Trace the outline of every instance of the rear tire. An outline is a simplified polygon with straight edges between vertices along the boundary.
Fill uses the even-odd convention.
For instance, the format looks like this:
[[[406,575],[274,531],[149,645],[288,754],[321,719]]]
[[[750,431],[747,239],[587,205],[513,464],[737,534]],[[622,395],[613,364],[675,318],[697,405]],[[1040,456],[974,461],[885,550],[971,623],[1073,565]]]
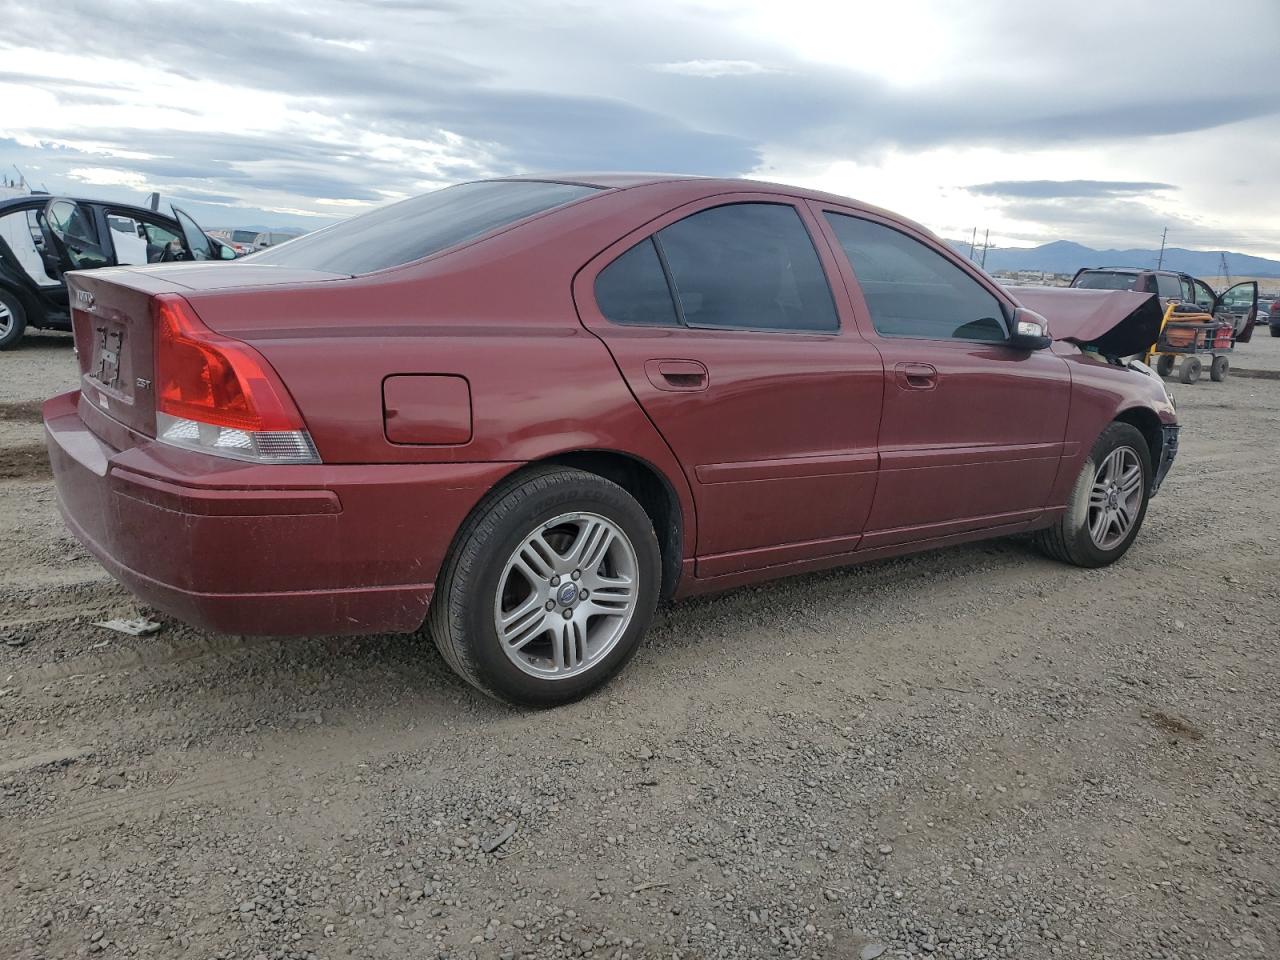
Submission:
[[[20,340],[24,333],[27,325],[25,309],[14,293],[4,289],[0,289],[0,350],[10,348]]]
[[[1145,517],[1152,474],[1150,452],[1143,434],[1130,424],[1114,421],[1102,432],[1082,467],[1072,491],[1066,512],[1050,527],[1037,533],[1035,543],[1042,552],[1054,559],[1085,568],[1095,568],[1111,564],[1124,555],[1136,537]]]
[[[1270,335],[1273,337],[1280,337],[1280,326],[1271,325],[1269,329],[1270,329]]]
[[[1229,370],[1229,358],[1225,356],[1218,356],[1213,359],[1210,370],[1210,376],[1212,381],[1217,382],[1222,382],[1227,378]]]
[[[1164,377],[1168,377],[1173,371],[1175,360],[1176,358],[1170,354],[1162,354],[1157,358],[1156,365],[1156,370],[1159,376]]]
[[[578,699],[610,680],[633,655],[652,618],[659,594],[662,562],[653,523],[638,502],[622,487],[597,475],[562,467],[541,467],[515,476],[497,487],[464,524],[440,576],[425,626],[444,658],[462,678],[492,697],[522,706],[549,707]]]
[[[1183,359],[1179,368],[1179,372],[1178,379],[1185,384],[1193,384],[1197,382],[1200,376],[1202,368],[1202,363],[1198,356],[1188,356]]]

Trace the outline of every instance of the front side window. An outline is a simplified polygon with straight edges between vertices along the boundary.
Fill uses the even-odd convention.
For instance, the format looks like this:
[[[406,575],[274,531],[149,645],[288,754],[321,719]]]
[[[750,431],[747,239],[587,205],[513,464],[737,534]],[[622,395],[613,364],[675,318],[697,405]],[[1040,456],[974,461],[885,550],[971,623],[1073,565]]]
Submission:
[[[110,211],[106,217],[116,255],[116,263],[122,265],[139,265],[159,263],[187,259],[180,235],[169,228],[125,214]]]
[[[1212,311],[1215,301],[1215,297],[1208,285],[1198,280],[1194,280],[1194,301],[1200,308],[1208,311]]]
[[[874,328],[882,336],[941,340],[950,339],[1002,342],[1009,336],[1000,300],[965,271],[923,243],[891,227],[858,217],[828,212],[826,216],[862,290]]]
[[[833,296],[809,233],[795,208],[785,203],[737,203],[700,211],[657,232],[656,242],[665,259],[684,324],[695,327],[832,332],[839,327]]]
[[[598,188],[580,185],[537,181],[482,181],[452,186],[365,213],[251,256],[251,262],[352,275],[364,274],[407,264],[518,221],[593,194]]]

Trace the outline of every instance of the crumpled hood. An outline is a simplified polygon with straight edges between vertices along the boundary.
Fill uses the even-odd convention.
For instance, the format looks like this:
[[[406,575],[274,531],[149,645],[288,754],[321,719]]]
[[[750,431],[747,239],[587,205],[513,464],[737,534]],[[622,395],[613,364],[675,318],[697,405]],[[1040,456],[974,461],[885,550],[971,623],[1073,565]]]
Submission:
[[[1157,295],[1146,293],[1055,287],[1013,287],[1008,292],[1022,305],[1048,319],[1050,337],[1085,347],[1092,347],[1105,356],[1122,357],[1145,352],[1157,339],[1163,314]]]

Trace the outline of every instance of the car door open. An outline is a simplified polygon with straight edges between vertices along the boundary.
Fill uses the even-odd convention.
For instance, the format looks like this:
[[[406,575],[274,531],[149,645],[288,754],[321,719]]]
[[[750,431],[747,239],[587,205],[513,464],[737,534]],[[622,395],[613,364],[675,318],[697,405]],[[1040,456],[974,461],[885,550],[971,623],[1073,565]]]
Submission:
[[[92,269],[110,265],[112,260],[102,242],[93,209],[68,198],[54,198],[47,203],[40,218],[41,227],[45,240],[44,258],[51,274],[55,271],[59,277],[69,270]]]
[[[1233,325],[1236,343],[1248,343],[1251,338],[1257,315],[1258,295],[1258,285],[1256,281],[1245,281],[1232,286],[1215,298],[1213,312],[1215,319],[1230,321]]]
[[[192,217],[180,208],[172,207],[174,214],[181,227],[186,248],[191,259],[199,261],[220,259],[213,242]]]

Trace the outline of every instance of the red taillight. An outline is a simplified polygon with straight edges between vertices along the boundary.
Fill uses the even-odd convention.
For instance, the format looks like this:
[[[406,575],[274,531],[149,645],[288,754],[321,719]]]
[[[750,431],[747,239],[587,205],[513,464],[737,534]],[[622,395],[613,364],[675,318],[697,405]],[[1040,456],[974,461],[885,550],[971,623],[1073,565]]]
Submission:
[[[168,416],[251,432],[292,431],[304,429],[303,421],[282,383],[260,355],[248,345],[220,335],[204,327],[185,298],[172,294],[159,294],[151,300],[154,326],[157,412]]]

